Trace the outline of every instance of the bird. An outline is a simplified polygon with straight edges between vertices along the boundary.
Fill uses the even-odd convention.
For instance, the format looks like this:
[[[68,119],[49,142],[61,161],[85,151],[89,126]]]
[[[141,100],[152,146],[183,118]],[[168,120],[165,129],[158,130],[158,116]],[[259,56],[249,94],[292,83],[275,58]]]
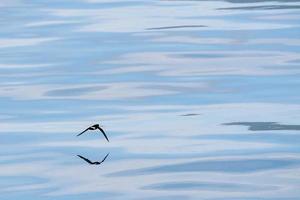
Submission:
[[[99,165],[105,161],[109,154],[110,153],[106,154],[106,156],[99,162],[97,162],[99,161],[93,162],[86,158],[80,155],[76,155],[79,157],[84,160],[88,163],[92,165]]]
[[[78,136],[82,135],[84,133],[89,130],[96,130],[96,129],[100,130],[108,142],[109,142],[109,140],[106,134],[103,129],[98,125],[100,124],[95,124],[91,126],[86,129],[77,135]]]

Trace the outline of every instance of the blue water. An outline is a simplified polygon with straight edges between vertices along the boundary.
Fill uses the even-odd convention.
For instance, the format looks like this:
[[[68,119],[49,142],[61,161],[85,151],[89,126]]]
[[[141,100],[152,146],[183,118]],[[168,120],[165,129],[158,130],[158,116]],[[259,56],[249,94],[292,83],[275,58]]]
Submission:
[[[169,0],[0,0],[0,200],[70,200],[127,199],[164,200],[168,199],[235,200],[300,200],[300,6],[300,0],[227,0],[221,1]],[[76,137],[79,132],[96,123],[100,123],[110,139],[109,144],[99,132],[92,132]],[[101,161],[108,152],[109,157],[100,165],[90,165],[76,155],[81,155],[93,161]]]

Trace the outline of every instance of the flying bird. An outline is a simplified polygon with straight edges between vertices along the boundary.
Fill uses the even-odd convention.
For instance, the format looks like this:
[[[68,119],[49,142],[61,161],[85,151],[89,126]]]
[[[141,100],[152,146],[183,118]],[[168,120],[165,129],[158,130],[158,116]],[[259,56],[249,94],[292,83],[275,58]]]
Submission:
[[[86,158],[80,155],[76,155],[79,157],[84,160],[88,163],[92,165],[99,165],[105,161],[109,154],[110,153],[106,154],[106,156],[99,162],[97,162],[99,161],[93,162]]]
[[[103,129],[98,125],[100,124],[96,124],[94,125],[93,125],[89,127],[82,132],[77,135],[78,136],[82,135],[84,133],[89,130],[96,130],[96,129],[100,130],[108,142],[109,142],[109,140],[106,134]]]

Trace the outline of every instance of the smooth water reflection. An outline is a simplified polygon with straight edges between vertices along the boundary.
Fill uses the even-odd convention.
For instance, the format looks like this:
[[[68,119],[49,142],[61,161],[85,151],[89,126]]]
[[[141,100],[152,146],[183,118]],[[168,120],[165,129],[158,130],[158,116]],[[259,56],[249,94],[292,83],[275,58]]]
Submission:
[[[287,125],[279,124],[275,122],[235,122],[231,123],[226,123],[223,125],[240,125],[249,126],[249,130],[255,131],[259,131],[276,130],[292,130],[299,131],[300,129],[300,125]]]
[[[27,200],[52,199],[61,200],[92,199],[187,199],[234,200],[295,200],[300,198],[300,151],[299,147],[300,113],[299,97],[300,26],[299,1],[236,0],[216,1],[179,0],[131,1],[107,0],[45,1],[1,0],[0,5],[0,56],[0,200],[18,199]],[[108,144],[101,134],[91,133],[76,137],[80,131],[95,123],[100,123],[110,139]],[[90,165],[76,155],[81,155],[92,162],[101,161],[109,151],[107,159],[99,165]]]

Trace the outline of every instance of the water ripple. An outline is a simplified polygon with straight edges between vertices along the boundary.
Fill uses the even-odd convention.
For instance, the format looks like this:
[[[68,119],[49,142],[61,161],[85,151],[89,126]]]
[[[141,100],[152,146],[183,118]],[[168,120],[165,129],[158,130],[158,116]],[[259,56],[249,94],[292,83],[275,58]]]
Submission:
[[[241,160],[231,160],[217,161],[219,160],[213,161],[204,161],[190,162],[178,164],[166,165],[141,169],[122,171],[110,174],[110,176],[128,176],[147,175],[165,173],[177,173],[208,172],[212,172],[235,173],[251,173],[269,170],[280,169],[290,167],[296,167],[300,165],[300,160],[271,159],[245,159]]]

